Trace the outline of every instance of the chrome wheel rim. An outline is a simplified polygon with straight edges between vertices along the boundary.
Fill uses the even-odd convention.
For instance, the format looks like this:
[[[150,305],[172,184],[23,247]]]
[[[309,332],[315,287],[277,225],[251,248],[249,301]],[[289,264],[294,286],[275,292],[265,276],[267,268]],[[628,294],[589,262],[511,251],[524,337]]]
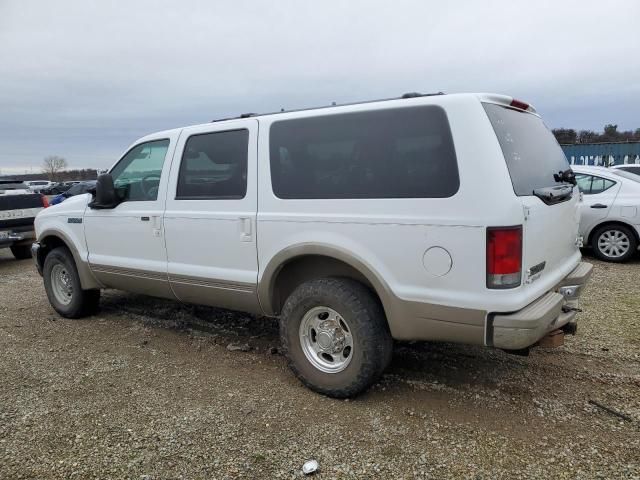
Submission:
[[[56,300],[63,305],[67,305],[71,303],[73,295],[73,287],[71,275],[65,265],[58,263],[52,267],[50,276],[52,291]]]
[[[623,231],[617,230],[606,230],[598,237],[598,248],[602,254],[610,258],[618,258],[627,254],[630,248],[630,239]]]
[[[304,315],[299,328],[299,337],[302,349],[306,357],[314,367],[325,373],[337,373],[343,371],[349,364],[353,356],[353,339],[349,325],[339,313],[329,307],[319,306],[311,309]]]

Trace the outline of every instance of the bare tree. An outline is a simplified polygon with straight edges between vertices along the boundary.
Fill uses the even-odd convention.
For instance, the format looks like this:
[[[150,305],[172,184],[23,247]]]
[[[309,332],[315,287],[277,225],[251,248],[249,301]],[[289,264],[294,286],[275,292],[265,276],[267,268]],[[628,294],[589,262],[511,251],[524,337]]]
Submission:
[[[43,163],[42,170],[47,176],[50,181],[53,181],[57,179],[59,173],[65,169],[68,165],[66,160],[62,157],[55,155],[51,155],[44,158]]]

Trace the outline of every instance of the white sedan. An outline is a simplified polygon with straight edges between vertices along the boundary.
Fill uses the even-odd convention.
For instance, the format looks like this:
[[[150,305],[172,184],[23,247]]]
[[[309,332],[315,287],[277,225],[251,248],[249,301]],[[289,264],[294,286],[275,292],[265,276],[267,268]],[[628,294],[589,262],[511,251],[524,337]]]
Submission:
[[[612,262],[624,262],[634,255],[640,242],[640,176],[618,169],[575,165],[571,167],[575,173],[578,186],[582,194],[580,232],[584,239],[585,245],[591,247],[598,258]]]

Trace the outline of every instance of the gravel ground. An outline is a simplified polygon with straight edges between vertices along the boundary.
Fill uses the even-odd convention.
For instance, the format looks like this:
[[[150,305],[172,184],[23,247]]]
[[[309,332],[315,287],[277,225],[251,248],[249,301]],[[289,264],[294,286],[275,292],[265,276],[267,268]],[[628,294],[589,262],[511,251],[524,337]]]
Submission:
[[[518,357],[487,349],[451,344],[420,343],[396,345],[393,363],[381,382],[368,393],[348,402],[321,397],[302,387],[273,348],[278,346],[276,322],[225,311],[191,306],[114,291],[105,292],[99,315],[83,320],[60,319],[48,305],[41,280],[29,261],[17,261],[0,249],[0,479],[39,478],[163,479],[168,478],[300,478],[303,461],[314,458],[321,464],[316,478],[509,478],[640,478],[640,259],[622,266],[595,262],[596,269],[584,298],[577,337],[567,337],[564,348],[533,350],[529,357]],[[627,421],[592,404],[593,400],[628,416]],[[249,344],[251,351],[226,349],[231,344]]]

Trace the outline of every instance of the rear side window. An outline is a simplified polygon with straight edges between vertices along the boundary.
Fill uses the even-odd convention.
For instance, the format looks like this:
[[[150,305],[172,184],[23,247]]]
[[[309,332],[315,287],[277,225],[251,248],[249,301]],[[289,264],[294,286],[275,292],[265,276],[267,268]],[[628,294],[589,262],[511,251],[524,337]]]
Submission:
[[[437,198],[450,197],[457,192],[459,185],[457,162],[449,125],[444,110],[436,106],[416,107],[341,114],[280,121],[272,124],[270,131],[270,160],[273,191],[278,198],[289,199],[372,198]]]
[[[553,135],[538,116],[495,104],[484,103],[483,105],[499,141],[508,169],[516,196],[531,196],[536,189],[553,186],[561,184],[554,180],[554,174],[569,169],[569,164],[561,148]]]
[[[247,183],[248,142],[249,131],[245,129],[194,135],[187,140],[183,154],[179,172],[176,199],[188,200],[203,199],[242,199],[246,195]]]
[[[581,192],[585,194],[596,194],[601,193],[607,190],[613,186],[616,182],[600,177],[591,175],[583,174],[576,174],[576,179],[578,187]]]

